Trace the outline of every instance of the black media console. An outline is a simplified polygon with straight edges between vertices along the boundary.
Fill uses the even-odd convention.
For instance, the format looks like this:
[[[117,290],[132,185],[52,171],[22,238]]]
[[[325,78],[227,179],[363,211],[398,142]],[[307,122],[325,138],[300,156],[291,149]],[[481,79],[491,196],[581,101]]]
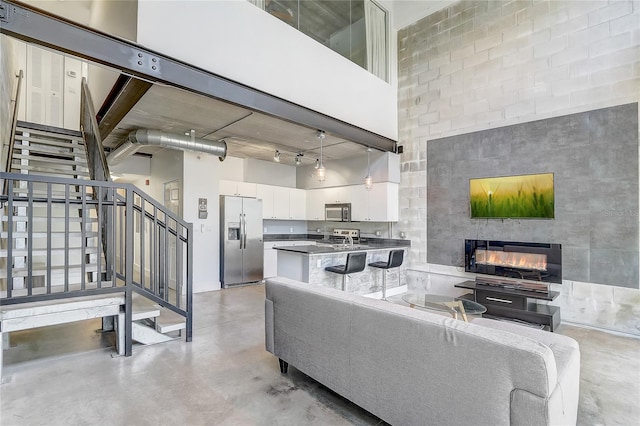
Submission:
[[[455,287],[467,289],[474,291],[475,301],[487,307],[486,315],[519,320],[529,323],[542,325],[548,330],[552,332],[556,330],[560,323],[560,307],[537,303],[532,299],[552,301],[560,294],[556,291],[542,292],[516,288],[517,286],[508,285],[504,286],[477,283],[473,281],[466,281],[455,285]]]

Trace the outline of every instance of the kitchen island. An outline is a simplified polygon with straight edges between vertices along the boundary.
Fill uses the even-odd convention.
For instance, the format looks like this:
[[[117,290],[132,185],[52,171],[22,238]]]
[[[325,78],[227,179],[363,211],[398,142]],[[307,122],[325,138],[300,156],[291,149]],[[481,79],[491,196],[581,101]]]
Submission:
[[[348,252],[367,252],[367,264],[379,261],[387,261],[391,250],[404,249],[406,261],[409,242],[405,244],[384,244],[368,245],[356,244],[352,246],[324,244],[273,247],[278,251],[278,276],[289,278],[315,285],[341,289],[342,277],[341,275],[325,271],[326,267],[345,264]],[[363,295],[381,291],[383,274],[385,270],[366,266],[363,272],[351,274],[347,279],[346,291],[352,293]],[[402,267],[389,270],[387,277],[387,289],[398,286],[398,270],[400,270],[401,285],[405,285],[401,271],[406,267],[404,261]]]

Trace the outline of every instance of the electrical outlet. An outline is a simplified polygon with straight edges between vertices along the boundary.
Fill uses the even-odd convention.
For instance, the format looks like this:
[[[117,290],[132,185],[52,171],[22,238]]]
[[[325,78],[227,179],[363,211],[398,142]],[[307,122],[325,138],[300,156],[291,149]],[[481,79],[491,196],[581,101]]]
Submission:
[[[290,227],[290,228],[289,232],[292,233],[293,233],[294,229],[293,231],[293,227]]]
[[[264,233],[267,233],[267,227],[264,227],[263,230]]]
[[[322,265],[321,264],[321,259],[317,259],[317,266],[319,269]]]

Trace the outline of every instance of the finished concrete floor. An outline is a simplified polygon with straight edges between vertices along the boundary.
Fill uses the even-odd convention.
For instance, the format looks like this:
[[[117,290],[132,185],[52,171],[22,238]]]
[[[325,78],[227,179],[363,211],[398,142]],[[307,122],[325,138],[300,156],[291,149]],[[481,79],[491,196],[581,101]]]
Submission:
[[[0,387],[0,425],[376,425],[385,423],[291,367],[288,375],[280,375],[277,359],[264,349],[264,286],[257,285],[194,295],[195,308],[193,342],[187,344],[183,339],[153,346],[135,346],[132,358],[113,356],[113,333],[99,334],[100,321],[87,321],[15,333],[11,337],[12,347],[4,352],[4,383]],[[617,336],[589,329],[561,325],[559,332],[574,338],[580,343],[582,357],[580,399],[578,423],[582,425],[640,425],[640,340]]]

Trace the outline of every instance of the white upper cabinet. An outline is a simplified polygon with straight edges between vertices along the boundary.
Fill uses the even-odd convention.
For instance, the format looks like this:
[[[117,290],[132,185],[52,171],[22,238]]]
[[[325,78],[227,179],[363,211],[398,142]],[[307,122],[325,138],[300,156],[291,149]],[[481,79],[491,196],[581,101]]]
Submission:
[[[307,191],[302,189],[290,188],[289,192],[290,206],[290,219],[297,220],[306,220],[306,209]]]
[[[273,198],[273,219],[278,219],[285,220],[290,219],[290,207],[289,192],[290,188],[282,187],[272,186]]]
[[[263,219],[274,219],[274,208],[273,187],[268,185],[256,184],[256,198],[261,199],[263,211],[262,215]]]
[[[286,220],[302,220],[325,221],[325,204],[351,203],[352,221],[397,222],[399,217],[398,184],[386,182],[374,183],[372,189],[368,190],[362,185],[356,185],[308,190],[285,187],[220,180],[220,195],[227,195],[262,198],[263,214],[263,219]]]
[[[369,221],[369,191],[367,191],[364,185],[349,186],[349,191],[351,206],[351,221]]]
[[[220,180],[219,185],[220,195],[238,196],[256,198],[256,184],[252,183],[224,180]]]
[[[386,182],[374,183],[371,190],[367,190],[364,185],[357,185],[349,187],[352,210],[352,221],[359,221],[390,222],[397,222],[399,215],[398,184]]]
[[[325,189],[311,189],[306,191],[306,219],[309,220],[320,221],[324,221],[325,217],[325,192],[324,194]]]
[[[257,184],[257,198],[263,199],[263,219],[296,220],[306,220],[306,198],[305,191],[301,189],[292,188]]]
[[[322,189],[324,192],[324,196],[325,204],[333,204],[346,203],[350,202],[350,187],[346,186],[341,187],[333,187]]]

